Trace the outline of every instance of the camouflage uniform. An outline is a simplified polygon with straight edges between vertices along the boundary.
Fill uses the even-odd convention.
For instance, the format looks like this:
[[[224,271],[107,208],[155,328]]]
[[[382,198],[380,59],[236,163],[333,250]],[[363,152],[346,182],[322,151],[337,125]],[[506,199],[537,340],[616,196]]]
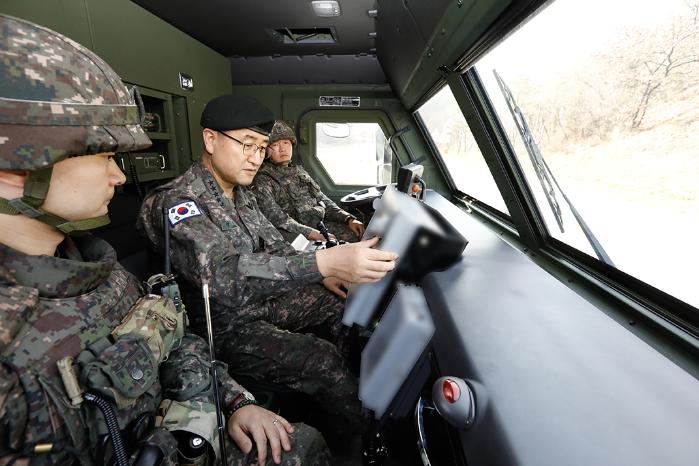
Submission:
[[[71,464],[75,453],[82,464],[94,464],[99,462],[93,457],[97,435],[105,433],[99,413],[83,404],[82,408],[71,406],[56,368],[56,361],[67,355],[83,361],[85,352],[112,343],[105,341],[141,295],[137,281],[119,266],[113,249],[101,240],[88,236],[63,242],[61,257],[29,256],[0,244],[0,348],[3,362],[0,366],[0,457],[18,452],[27,452],[28,447],[37,443],[64,442],[72,447],[50,455],[37,456],[31,464]],[[199,337],[186,333],[181,344],[161,367],[161,377],[153,373],[152,385],[137,386],[138,393],[126,407],[116,410],[120,426],[125,427],[143,413],[156,411],[163,397],[179,400],[210,402],[210,392],[207,344]],[[293,440],[294,451],[284,456],[289,465],[301,460],[315,461],[326,457],[322,438],[306,426],[297,425]],[[147,381],[153,362],[143,360],[138,344],[122,346],[115,356],[134,379],[141,372]],[[244,390],[223,369],[220,373],[222,406],[228,406]],[[231,464],[244,464],[245,456],[232,444],[227,449]],[[168,464],[175,464],[174,439],[169,438],[172,455]]]
[[[320,220],[323,220],[329,231],[341,240],[352,242],[359,240],[346,224],[349,218],[356,218],[339,207],[321,191],[319,186],[302,167],[291,163],[287,166],[276,165],[268,158],[263,164],[254,179],[253,189],[262,213],[270,220],[283,236],[285,240],[291,242],[299,233],[305,237],[314,229]]]
[[[200,160],[180,177],[150,193],[144,202],[137,225],[158,251],[162,251],[162,207],[169,208],[171,224],[171,260],[176,269],[197,293],[204,279],[211,289],[213,324],[218,356],[231,365],[233,372],[282,384],[311,395],[328,412],[337,415],[338,430],[360,430],[363,424],[356,379],[349,371],[344,355],[346,329],[340,325],[344,302],[318,284],[323,279],[317,268],[314,253],[297,253],[259,211],[254,197],[245,187],[235,186],[233,199],[226,198],[216,181]],[[186,219],[177,220],[175,211],[190,211]],[[190,318],[195,324],[198,319],[190,309]]]
[[[28,255],[0,243],[0,464],[28,457],[32,464],[103,464],[100,439],[106,431],[105,419],[98,408],[68,393],[56,362],[74,357],[75,385],[96,393],[112,407],[129,453],[137,449],[143,440],[156,443],[164,456],[163,465],[177,465],[177,444],[172,434],[163,427],[132,430],[137,420],[153,420],[164,395],[176,401],[209,404],[212,399],[206,344],[197,336],[184,333],[184,316],[176,311],[171,301],[156,296],[140,298],[142,293],[136,279],[118,265],[114,251],[106,242],[87,235],[75,238],[67,237],[59,246],[55,256]],[[138,123],[138,109],[114,71],[93,53],[64,36],[27,22],[0,14],[0,170],[29,171],[23,197],[0,200],[0,215],[26,215],[66,233],[93,227],[105,217],[71,222],[42,210],[54,164],[70,156],[143,148],[151,144]],[[299,425],[293,453],[285,455],[286,464],[328,462],[322,438],[315,431]],[[179,318],[161,321],[156,318],[139,330],[127,329],[128,317],[145,302],[156,316],[168,309]],[[243,390],[222,367],[220,371],[222,405],[230,405]],[[246,464],[246,456],[232,445],[228,450],[232,464]],[[192,422],[203,417],[195,411],[187,411]]]

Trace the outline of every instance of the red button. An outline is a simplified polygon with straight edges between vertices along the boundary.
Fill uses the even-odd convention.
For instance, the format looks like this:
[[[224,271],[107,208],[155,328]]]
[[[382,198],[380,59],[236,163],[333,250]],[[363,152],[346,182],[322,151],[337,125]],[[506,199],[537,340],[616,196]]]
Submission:
[[[418,184],[413,184],[412,187],[412,191],[413,193],[417,193],[419,192],[421,188],[420,187]]]
[[[442,385],[443,394],[445,398],[449,403],[453,403],[459,400],[461,394],[459,386],[456,381],[449,379],[445,379]]]

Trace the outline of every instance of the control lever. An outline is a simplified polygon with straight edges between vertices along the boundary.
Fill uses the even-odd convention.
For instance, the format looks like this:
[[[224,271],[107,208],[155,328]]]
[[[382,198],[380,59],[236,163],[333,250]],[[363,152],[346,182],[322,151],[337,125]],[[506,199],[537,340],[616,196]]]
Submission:
[[[327,227],[325,225],[323,221],[321,219],[316,226],[325,239],[326,243],[325,247],[328,248],[334,247],[334,246],[338,245],[338,242],[330,238],[330,234]]]

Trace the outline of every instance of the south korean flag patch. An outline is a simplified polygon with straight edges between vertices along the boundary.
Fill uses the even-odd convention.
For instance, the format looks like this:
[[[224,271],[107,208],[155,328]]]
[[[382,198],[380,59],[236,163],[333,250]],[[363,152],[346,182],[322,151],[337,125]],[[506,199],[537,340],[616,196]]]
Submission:
[[[173,226],[180,222],[184,220],[192,217],[201,215],[201,211],[197,205],[192,201],[188,201],[176,205],[169,208],[168,213],[169,221]]]

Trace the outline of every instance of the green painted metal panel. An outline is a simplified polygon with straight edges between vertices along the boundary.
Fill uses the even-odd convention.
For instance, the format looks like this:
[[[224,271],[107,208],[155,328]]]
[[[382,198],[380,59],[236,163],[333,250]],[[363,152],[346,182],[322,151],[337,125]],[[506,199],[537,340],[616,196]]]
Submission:
[[[312,139],[316,118],[303,118],[310,113],[321,114],[342,120],[345,116],[348,121],[365,121],[373,115],[387,133],[406,126],[411,129],[397,142],[398,156],[404,163],[424,158],[422,162],[425,166],[425,177],[429,187],[443,193],[447,193],[447,185],[428,148],[415,122],[403,105],[395,96],[390,87],[385,85],[346,85],[331,84],[327,85],[255,85],[233,86],[233,94],[253,96],[269,107],[277,118],[281,118],[297,126],[301,124],[300,131]],[[319,183],[326,194],[335,199],[349,193],[350,187],[334,185],[330,178],[315,157],[315,147],[310,143],[300,143],[298,150],[303,165]],[[360,109],[329,107],[319,107],[318,100],[321,95],[358,96],[362,100]]]
[[[443,13],[441,20],[434,24],[430,31],[424,31],[425,46],[408,71],[402,68],[401,73],[408,73],[408,77],[401,75],[399,92],[400,98],[407,108],[412,109],[420,100],[443,76],[439,68],[443,66],[449,67],[455,64],[467,49],[474,45],[484,32],[513,1],[509,0],[491,0],[487,1],[467,0],[454,0]],[[394,36],[385,40],[379,48],[379,56],[387,74],[391,76],[395,70],[391,55],[405,40],[401,30],[394,28],[383,31]],[[404,2],[408,9],[412,10],[412,3]],[[419,15],[416,19],[418,30],[421,23]]]
[[[189,135],[180,139],[191,141],[189,151],[194,159],[198,158],[203,148],[199,118],[206,103],[213,97],[230,92],[231,75],[229,60],[137,5],[127,0],[65,0],[57,1],[35,0],[4,0],[0,6],[1,12],[39,23],[62,33],[93,50],[110,64],[125,81],[158,91],[184,97],[186,102]],[[186,73],[194,78],[194,91],[187,91],[179,87],[179,72]]]
[[[0,11],[5,14],[28,20],[57,31],[71,38],[82,45],[92,48],[93,45],[89,27],[88,16],[85,0],[37,1],[27,0],[3,0],[0,4]]]

